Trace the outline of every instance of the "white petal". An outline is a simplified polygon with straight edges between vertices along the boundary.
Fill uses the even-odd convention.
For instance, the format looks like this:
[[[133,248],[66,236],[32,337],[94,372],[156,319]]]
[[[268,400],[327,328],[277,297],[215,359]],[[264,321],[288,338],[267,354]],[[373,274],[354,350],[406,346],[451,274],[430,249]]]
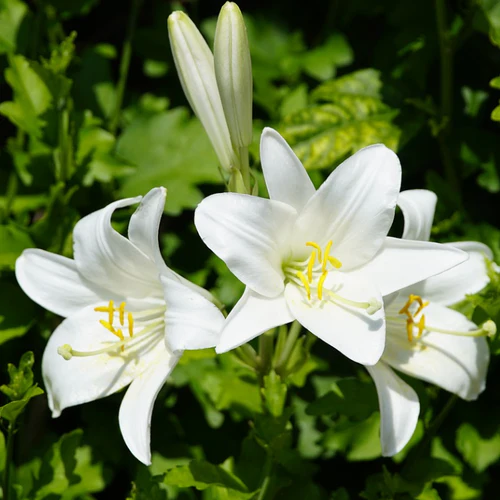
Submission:
[[[226,319],[220,340],[215,351],[218,353],[226,352],[246,343],[271,328],[292,322],[294,318],[289,310],[284,297],[282,293],[276,298],[268,298],[257,294],[247,287],[245,292]]]
[[[404,217],[404,222],[403,239],[429,241],[437,201],[437,197],[435,193],[428,190],[416,189],[400,192],[398,199],[398,205],[401,209]]]
[[[355,275],[359,273],[373,281],[384,296],[445,271],[467,260],[468,254],[451,246],[434,243],[393,238],[388,237],[379,253],[369,262],[358,271],[351,273]]]
[[[217,345],[224,322],[224,317],[220,310],[203,296],[192,289],[179,282],[166,277],[160,277],[163,285],[165,301],[167,305],[165,315],[166,333],[165,340],[167,347],[173,351],[209,348]]]
[[[489,359],[489,349],[485,338],[464,337],[425,331],[421,338],[410,343],[407,338],[406,328],[404,322],[397,323],[388,320],[386,346],[382,359],[395,368],[407,374],[434,384],[467,400],[476,399],[485,388],[485,380]],[[440,305],[432,303],[424,309],[425,323],[431,327],[465,332],[478,327],[460,313]]]
[[[379,251],[393,221],[401,179],[401,168],[397,155],[383,145],[374,145],[362,149],[338,166],[310,200],[300,215],[296,225],[297,243],[299,249],[308,241],[314,241],[323,247],[329,240],[333,240],[332,254],[343,263],[343,270],[350,270],[367,262]]]
[[[145,195],[137,209],[131,217],[128,231],[129,241],[151,260],[156,263],[159,268],[165,266],[160,250],[158,236],[159,238],[159,228],[164,208],[166,196],[166,190],[163,186],[151,190]]]
[[[163,339],[163,330],[143,341],[136,333],[137,341],[129,344],[121,351],[85,357],[74,356],[69,360],[65,360],[57,353],[58,347],[68,344],[76,351],[93,351],[107,347],[118,339],[103,327],[98,321],[104,318],[102,313],[96,313],[90,305],[63,321],[50,337],[44,352],[42,362],[42,371],[50,406],[54,417],[58,417],[63,409],[107,396],[124,387],[150,366],[153,361],[166,350]]]
[[[415,285],[413,293],[418,295],[425,296],[427,300],[445,305],[450,305],[458,302],[464,299],[467,294],[473,294],[478,292],[484,288],[489,282],[485,261],[485,257],[492,259],[493,256],[491,250],[484,244],[476,242],[457,242],[455,243],[448,243],[444,245],[461,249],[469,254],[469,259],[455,267],[436,276],[429,278],[422,282]]]
[[[383,456],[392,456],[401,451],[411,438],[417,425],[420,408],[418,397],[415,391],[392,371],[385,363],[380,362],[373,366],[366,367],[373,379],[377,389],[381,419],[380,437]]]
[[[273,129],[266,127],[262,133],[260,147],[261,164],[270,198],[279,201],[283,202],[293,207],[300,212],[309,200],[315,194],[315,189],[304,167],[291,148],[278,132]]]
[[[383,307],[373,314],[369,316],[364,309],[326,300],[319,301],[312,295],[312,300],[308,300],[304,289],[292,283],[288,283],[285,288],[285,296],[288,305],[293,315],[305,328],[328,344],[334,347],[354,361],[367,365],[373,365],[379,360],[384,348],[385,336],[385,324]],[[346,276],[338,273],[339,286],[332,288],[334,292],[347,299],[360,302],[368,302],[371,298],[382,302],[382,297],[372,284],[359,277]]]
[[[146,465],[151,465],[150,431],[153,407],[157,396],[171,372],[175,367],[181,354],[170,354],[166,351],[148,369],[134,379],[127,391],[122,401],[119,412],[119,422],[121,433],[128,448],[137,459]]]
[[[114,202],[102,209],[87,215],[76,224],[73,235],[75,261],[79,272],[89,280],[105,288],[118,291],[126,296],[135,297],[142,297],[150,295],[153,288],[159,289],[158,270],[154,262],[127,239],[113,229],[110,222],[113,211],[118,208],[125,207],[138,202],[141,197],[137,197]]]
[[[282,257],[287,251],[287,246],[292,225],[296,216],[295,210],[284,203],[241,194],[225,193],[210,196],[201,202],[195,213],[195,225],[201,237],[209,248],[225,262],[238,279],[258,293],[270,297],[278,295],[283,289]]]
[[[73,260],[40,249],[26,249],[16,261],[16,278],[23,291],[34,301],[46,309],[61,316],[70,316],[86,306],[100,301],[114,299],[108,292],[88,281],[79,273]]]

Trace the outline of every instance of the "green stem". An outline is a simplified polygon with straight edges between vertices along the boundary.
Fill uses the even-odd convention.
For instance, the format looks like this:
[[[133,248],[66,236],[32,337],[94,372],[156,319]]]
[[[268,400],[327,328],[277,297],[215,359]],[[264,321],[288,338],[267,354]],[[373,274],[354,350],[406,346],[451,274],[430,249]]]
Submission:
[[[289,330],[288,336],[280,356],[276,364],[276,371],[279,372],[285,368],[287,364],[294,347],[296,341],[301,331],[301,324],[294,320]]]
[[[271,484],[273,465],[272,458],[268,450],[268,455],[266,460],[264,478],[262,482],[259,494],[256,500],[266,500],[269,490]]]
[[[436,19],[439,42],[440,60],[441,61],[440,72],[441,128],[439,132],[438,137],[445,176],[449,186],[456,196],[458,204],[461,207],[461,191],[460,180],[454,167],[454,161],[450,145],[450,138],[452,134],[453,92],[454,71],[453,64],[454,50],[452,36],[448,29],[446,5],[444,0],[436,0]]]
[[[124,96],[132,52],[132,42],[140,6],[142,0],[131,0],[131,4],[126,35],[122,50],[119,72],[119,79],[117,85],[115,108],[111,119],[109,128],[111,133],[115,134],[119,124],[120,114]]]
[[[256,352],[250,344],[244,344],[239,347],[234,351],[241,361],[242,361],[253,369],[258,370],[259,368],[259,361]]]
[[[240,170],[245,188],[246,188],[247,194],[252,194],[251,181],[251,177],[249,163],[249,159],[248,148],[243,147],[239,149],[240,166]]]
[[[273,329],[266,332],[259,337],[259,362],[260,372],[262,377],[269,372],[273,355],[274,343],[274,329]]]
[[[15,422],[10,422],[7,431],[6,456],[4,475],[3,488],[3,500],[9,500],[10,496],[11,487],[10,486],[10,473],[12,461],[13,454],[14,436],[14,428]]]

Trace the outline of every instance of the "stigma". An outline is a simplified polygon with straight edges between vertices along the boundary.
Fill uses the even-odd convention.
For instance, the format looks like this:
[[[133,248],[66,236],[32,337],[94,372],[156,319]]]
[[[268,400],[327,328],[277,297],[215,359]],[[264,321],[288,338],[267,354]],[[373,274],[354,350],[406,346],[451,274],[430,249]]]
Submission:
[[[419,295],[410,294],[408,300],[398,313],[401,315],[406,315],[406,329],[408,341],[411,343],[416,339],[420,339],[425,331],[430,332],[459,336],[472,337],[493,337],[496,333],[497,329],[494,321],[488,320],[482,324],[479,328],[467,331],[459,331],[444,329],[431,325],[427,325],[425,314],[423,314],[424,309],[429,305],[429,301],[424,301]],[[418,319],[416,317],[420,315]]]
[[[283,269],[284,273],[287,280],[304,289],[308,301],[320,303],[325,300],[353,307],[364,309],[370,316],[382,308],[382,303],[376,299],[372,298],[366,302],[362,302],[351,300],[325,288],[325,282],[330,272],[338,271],[342,266],[342,262],[338,259],[330,254],[333,243],[330,239],[323,249],[318,243],[311,241],[306,242],[306,246],[311,248],[311,252],[309,257],[302,261],[290,261]]]

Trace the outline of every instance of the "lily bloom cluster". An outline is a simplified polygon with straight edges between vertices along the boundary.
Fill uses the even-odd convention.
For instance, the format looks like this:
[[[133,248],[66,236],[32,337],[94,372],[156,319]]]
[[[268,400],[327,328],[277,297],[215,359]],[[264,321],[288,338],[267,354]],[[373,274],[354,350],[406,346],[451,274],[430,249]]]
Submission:
[[[25,250],[16,263],[16,276],[21,287],[36,303],[65,318],[49,339],[41,364],[50,407],[55,418],[66,408],[104,397],[130,385],[120,406],[119,425],[127,446],[140,461],[150,464],[150,423],[155,398],[185,350],[215,347],[218,353],[229,351],[278,326],[295,321],[330,346],[366,368],[375,381],[380,404],[382,453],[389,456],[401,450],[411,437],[419,416],[419,400],[414,390],[395,373],[393,369],[435,384],[467,400],[475,399],[484,388],[489,355],[486,337],[495,334],[496,326],[491,320],[479,326],[448,307],[488,284],[485,258],[493,259],[487,246],[472,242],[441,244],[428,242],[436,203],[436,195],[426,190],[401,191],[401,167],[397,155],[383,145],[368,146],[346,160],[316,190],[300,160],[277,131],[266,127],[261,136],[260,154],[263,173],[270,200],[251,195],[246,149],[251,141],[251,67],[242,15],[234,3],[224,5],[216,30],[215,59],[200,33],[185,14],[175,12],[169,19],[170,40],[181,81],[189,101],[207,131],[223,168],[231,174],[229,186],[235,192],[215,194],[202,201],[195,212],[194,223],[203,241],[247,287],[243,296],[225,319],[211,294],[187,281],[164,264],[158,242],[158,230],[167,190],[155,187],[145,197],[117,201],[83,218],[74,228],[74,260],[39,250]],[[113,210],[140,203],[130,220],[127,239],[111,227]],[[403,238],[388,237],[397,205],[402,209],[405,224]]]

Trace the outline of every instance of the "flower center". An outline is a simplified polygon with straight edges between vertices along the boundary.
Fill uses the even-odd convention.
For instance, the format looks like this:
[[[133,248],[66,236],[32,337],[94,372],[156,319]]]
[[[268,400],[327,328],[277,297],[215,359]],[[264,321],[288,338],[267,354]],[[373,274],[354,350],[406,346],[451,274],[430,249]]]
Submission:
[[[304,289],[309,302],[327,300],[358,308],[365,309],[368,314],[372,315],[383,306],[377,299],[373,298],[366,302],[360,302],[351,300],[340,295],[328,289],[324,289],[325,280],[330,272],[334,272],[342,267],[342,262],[329,254],[333,243],[330,239],[323,250],[316,242],[310,241],[306,242],[306,246],[312,248],[310,255],[307,259],[300,261],[291,260],[283,268],[286,280]],[[314,290],[316,297],[312,296]]]
[[[461,336],[473,337],[492,336],[496,334],[496,325],[492,320],[488,320],[478,329],[467,331],[457,331],[438,328],[433,326],[429,326],[426,322],[425,315],[420,313],[429,305],[428,301],[424,302],[422,298],[418,295],[410,294],[407,302],[399,312],[400,315],[406,315],[406,328],[408,340],[411,344],[414,339],[419,339],[422,335],[424,331]],[[392,320],[396,319],[399,323],[400,318],[387,318]],[[417,319],[418,314],[422,314],[418,320]],[[417,334],[414,334],[416,328]]]
[[[125,351],[125,346],[131,347],[137,347],[145,341],[159,333],[163,332],[164,327],[163,314],[165,310],[165,306],[134,313],[126,310],[126,303],[122,302],[119,307],[114,307],[114,303],[111,299],[107,305],[95,307],[94,312],[107,313],[107,321],[100,318],[99,323],[108,331],[118,338],[119,341],[111,342],[109,346],[93,351],[79,351],[74,349],[68,344],[64,344],[58,348],[58,352],[64,359],[69,360],[74,356],[81,357],[93,356],[105,353],[117,353]],[[135,326],[143,328],[137,333],[133,331]],[[122,333],[125,328],[128,333],[128,338]]]

